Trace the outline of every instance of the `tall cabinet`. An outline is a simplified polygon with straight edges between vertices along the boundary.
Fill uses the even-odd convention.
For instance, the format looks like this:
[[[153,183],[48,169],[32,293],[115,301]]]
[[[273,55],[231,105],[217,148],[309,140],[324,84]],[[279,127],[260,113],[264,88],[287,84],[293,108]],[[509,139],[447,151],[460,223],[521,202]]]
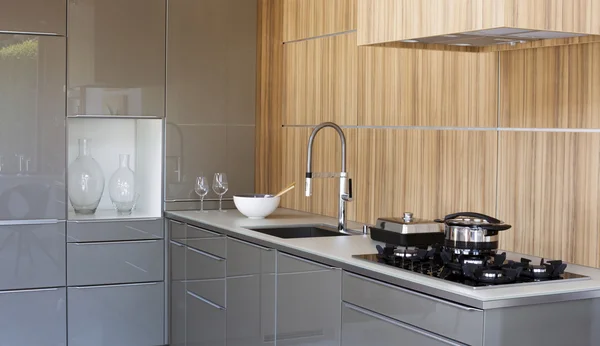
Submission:
[[[41,345],[58,346],[66,344],[65,234],[66,209],[65,204],[65,92],[65,57],[66,43],[65,0],[28,0],[3,3],[0,13],[0,339],[3,345]]]

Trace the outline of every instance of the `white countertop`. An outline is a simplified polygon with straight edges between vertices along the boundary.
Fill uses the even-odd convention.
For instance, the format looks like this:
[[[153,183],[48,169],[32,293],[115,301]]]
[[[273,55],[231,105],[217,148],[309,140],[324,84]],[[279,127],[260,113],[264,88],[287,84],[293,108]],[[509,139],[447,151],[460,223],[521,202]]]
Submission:
[[[375,246],[382,243],[371,240],[368,235],[359,235],[335,237],[284,239],[252,231],[246,228],[316,224],[336,225],[336,219],[287,209],[278,209],[272,216],[262,220],[252,220],[245,217],[236,210],[229,210],[225,213],[214,211],[205,212],[193,211],[176,211],[166,212],[166,217],[200,225],[211,226],[231,236],[236,236],[284,251],[301,256],[305,254],[307,258],[317,260],[368,276],[417,291],[481,308],[491,308],[536,303],[600,297],[600,270],[598,269],[569,264],[566,271],[591,277],[584,280],[565,280],[541,283],[510,285],[477,289],[384,265],[354,258],[353,255],[377,253]],[[523,257],[539,261],[537,257],[506,252],[508,258],[518,260]],[[348,228],[358,230],[362,228],[361,224],[349,222]]]

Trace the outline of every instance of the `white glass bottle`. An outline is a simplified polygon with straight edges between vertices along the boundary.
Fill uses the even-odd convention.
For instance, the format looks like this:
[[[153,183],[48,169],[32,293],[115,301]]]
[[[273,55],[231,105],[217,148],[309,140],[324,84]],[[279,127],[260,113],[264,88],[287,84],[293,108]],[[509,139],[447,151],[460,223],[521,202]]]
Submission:
[[[103,193],[105,184],[105,179],[101,168],[91,154],[91,139],[82,138],[78,140],[79,148],[79,154],[75,161],[68,166],[68,193],[69,199],[76,214],[94,214],[97,208]]]
[[[137,195],[135,189],[135,173],[129,168],[130,154],[119,154],[119,168],[114,172],[109,181],[109,193],[112,203],[119,214],[127,215],[131,213],[137,201]]]

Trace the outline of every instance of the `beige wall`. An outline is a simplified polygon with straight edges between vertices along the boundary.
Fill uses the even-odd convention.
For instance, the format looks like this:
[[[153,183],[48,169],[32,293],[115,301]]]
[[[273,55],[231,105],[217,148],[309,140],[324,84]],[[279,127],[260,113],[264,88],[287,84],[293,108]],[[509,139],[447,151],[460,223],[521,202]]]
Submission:
[[[257,161],[257,182],[265,175],[285,184],[294,180],[300,187],[282,200],[282,206],[334,216],[337,208],[336,181],[322,181],[315,184],[313,197],[307,199],[303,194],[306,147],[311,125],[330,120],[344,125],[348,142],[349,174],[354,179],[355,201],[350,203],[349,218],[361,222],[374,222],[377,217],[395,215],[411,210],[419,217],[433,218],[457,211],[476,211],[496,216],[514,226],[502,238],[501,245],[504,249],[598,267],[600,263],[597,249],[599,244],[600,98],[600,43],[496,53],[466,53],[367,47],[356,46],[355,0],[283,0],[283,9],[268,12],[272,15],[261,20],[276,22],[279,15],[283,17],[279,44],[283,43],[282,54],[274,54],[280,61],[281,75],[270,76],[270,81],[281,86],[262,91],[261,99],[269,99],[275,111],[258,116],[282,123],[279,142],[270,148],[282,157],[276,165],[266,166]],[[316,170],[339,169],[339,146],[333,133],[327,133],[315,144]],[[257,184],[259,190],[273,187]],[[267,133],[258,128],[257,137]]]

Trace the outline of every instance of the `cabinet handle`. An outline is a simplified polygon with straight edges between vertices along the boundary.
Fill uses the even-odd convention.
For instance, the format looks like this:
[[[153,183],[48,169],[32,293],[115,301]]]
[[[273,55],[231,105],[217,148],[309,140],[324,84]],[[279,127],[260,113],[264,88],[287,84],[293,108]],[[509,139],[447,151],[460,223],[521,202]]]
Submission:
[[[220,261],[225,261],[225,259],[205,252],[188,246],[187,249],[215,260]]]
[[[89,289],[103,288],[120,287],[124,287],[143,286],[147,286],[156,285],[160,283],[158,282],[150,282],[146,283],[136,283],[126,284],[108,285],[104,285],[84,286],[72,286],[68,288],[72,288],[80,290]]]
[[[345,301],[343,306],[358,313],[366,315],[375,319],[380,320],[386,322],[403,329],[409,330],[424,336],[428,338],[437,340],[446,344],[460,346],[461,344],[456,343],[444,338],[438,337],[438,336],[420,329],[411,326],[383,315],[377,314],[370,311],[346,302]]]
[[[272,251],[273,249],[265,247],[255,244],[245,241],[236,238],[228,237],[233,241],[234,241],[250,246],[263,250],[268,251]]]
[[[0,221],[0,226],[4,226],[31,225],[37,225],[56,224],[60,222],[60,221],[56,219],[40,219],[38,220],[6,220]]]
[[[281,255],[292,259],[300,261],[306,263],[311,264],[322,267],[326,269],[333,270],[338,269],[338,268],[326,265],[316,262],[306,259],[299,257],[294,256],[289,254],[280,252]]]
[[[159,239],[155,240],[139,240],[119,241],[115,241],[97,242],[71,243],[77,246],[97,245],[101,245],[122,244],[131,244],[150,243],[154,243],[160,241]]]
[[[210,231],[200,227],[194,226],[188,224],[187,227],[191,228],[203,233],[207,233],[214,236],[218,237],[222,237],[224,235],[211,231]]]
[[[366,281],[395,290],[408,294],[413,295],[426,299],[434,301],[439,303],[457,308],[466,311],[482,312],[482,310],[462,305],[431,296],[416,292],[412,291],[393,285],[383,282],[366,277],[361,276],[348,272],[345,273],[349,276],[362,280]]]
[[[58,291],[59,288],[47,288],[43,289],[32,289],[18,290],[14,290],[0,291],[0,294],[17,293],[36,292],[43,292],[54,291]]]
[[[176,246],[179,247],[184,247],[184,245],[171,240],[170,241],[171,244]]]
[[[206,304],[211,306],[220,310],[225,310],[225,308],[204,298],[188,290],[187,289],[187,294],[205,303]]]
[[[171,219],[168,220],[170,221],[168,222],[173,223],[177,225],[181,225],[179,226],[186,225],[182,222]]]

